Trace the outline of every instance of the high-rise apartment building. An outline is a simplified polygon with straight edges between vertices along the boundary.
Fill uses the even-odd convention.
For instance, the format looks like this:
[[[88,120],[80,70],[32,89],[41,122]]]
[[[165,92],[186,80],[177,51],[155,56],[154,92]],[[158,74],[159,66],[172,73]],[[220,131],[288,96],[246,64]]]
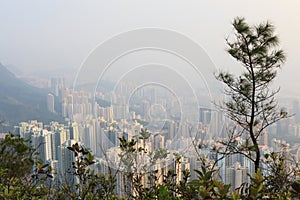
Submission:
[[[236,162],[233,166],[226,168],[225,183],[226,184],[231,184],[231,191],[236,188],[240,187],[243,183],[248,182],[249,182],[249,175],[248,177],[249,170],[247,167],[243,167],[239,162]]]
[[[78,141],[72,140],[67,140],[59,146],[58,147],[58,172],[60,179],[61,182],[70,185],[72,188],[72,186],[75,188],[76,179],[75,178],[72,172],[73,172],[74,168],[73,170],[72,164],[75,160],[74,153],[66,148],[69,147],[76,143]]]
[[[54,105],[54,100],[55,102],[54,95],[50,93],[47,95],[47,107],[48,111],[52,112],[53,114],[55,112]]]

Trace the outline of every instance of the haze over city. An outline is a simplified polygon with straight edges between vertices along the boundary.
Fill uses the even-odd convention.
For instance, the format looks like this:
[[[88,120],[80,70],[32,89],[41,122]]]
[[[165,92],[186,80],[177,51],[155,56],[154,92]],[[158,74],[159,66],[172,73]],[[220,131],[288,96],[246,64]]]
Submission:
[[[281,89],[280,95],[299,96],[298,88],[296,83],[300,74],[298,67],[300,60],[299,54],[300,48],[300,41],[299,37],[300,27],[298,21],[300,17],[298,12],[299,2],[295,1],[249,1],[241,3],[240,1],[192,1],[187,3],[179,1],[150,2],[130,1],[123,2],[113,1],[106,2],[100,1],[88,1],[83,3],[79,1],[42,1],[1,1],[0,12],[1,31],[0,44],[0,62],[5,65],[11,66],[12,70],[22,74],[45,77],[49,74],[56,75],[67,74],[69,84],[73,81],[76,73],[84,60],[96,46],[117,34],[134,29],[148,27],[155,27],[177,31],[187,36],[195,41],[207,52],[217,69],[239,70],[238,64],[226,54],[224,40],[231,31],[230,23],[235,16],[244,16],[250,24],[270,20],[276,27],[276,32],[280,36],[280,41],[287,55],[287,62],[279,72],[275,85],[280,85]]]
[[[300,91],[298,87],[300,72],[300,24],[299,1],[240,1],[236,0],[220,1],[165,1],[149,2],[137,0],[119,1],[41,1],[33,0],[23,1],[0,1],[0,199],[177,199],[300,199]]]

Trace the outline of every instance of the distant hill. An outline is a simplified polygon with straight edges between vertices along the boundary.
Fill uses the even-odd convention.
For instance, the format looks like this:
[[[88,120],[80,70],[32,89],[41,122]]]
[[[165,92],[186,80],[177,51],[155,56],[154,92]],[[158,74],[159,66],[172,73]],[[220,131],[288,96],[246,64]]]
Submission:
[[[96,102],[102,107],[110,107],[111,106],[111,102],[104,100],[105,99],[96,98]]]
[[[31,86],[19,79],[11,72],[4,66],[0,62],[0,121],[4,121],[5,124],[14,125],[21,121],[26,121],[36,119],[45,123],[52,121],[58,121],[62,122],[63,119],[59,115],[49,112],[46,105],[46,99],[47,91],[42,89]]]

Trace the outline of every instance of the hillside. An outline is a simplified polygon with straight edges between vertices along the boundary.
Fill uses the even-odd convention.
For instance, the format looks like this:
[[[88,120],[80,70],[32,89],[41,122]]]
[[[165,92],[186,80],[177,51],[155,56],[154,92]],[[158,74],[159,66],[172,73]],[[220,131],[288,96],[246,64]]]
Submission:
[[[11,72],[4,66],[0,62],[0,120],[5,122],[5,124],[14,125],[21,121],[26,121],[34,119],[41,121],[46,123],[52,121],[62,121],[62,117],[47,111],[46,102],[46,97],[47,91],[31,86],[19,79]]]

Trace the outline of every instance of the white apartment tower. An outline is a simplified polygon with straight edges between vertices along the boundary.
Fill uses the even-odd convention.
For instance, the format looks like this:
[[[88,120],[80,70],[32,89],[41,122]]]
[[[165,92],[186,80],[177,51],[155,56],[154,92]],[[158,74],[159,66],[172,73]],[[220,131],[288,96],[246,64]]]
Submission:
[[[53,113],[55,112],[54,105],[54,95],[50,93],[47,95],[47,107],[48,111],[49,111]]]

